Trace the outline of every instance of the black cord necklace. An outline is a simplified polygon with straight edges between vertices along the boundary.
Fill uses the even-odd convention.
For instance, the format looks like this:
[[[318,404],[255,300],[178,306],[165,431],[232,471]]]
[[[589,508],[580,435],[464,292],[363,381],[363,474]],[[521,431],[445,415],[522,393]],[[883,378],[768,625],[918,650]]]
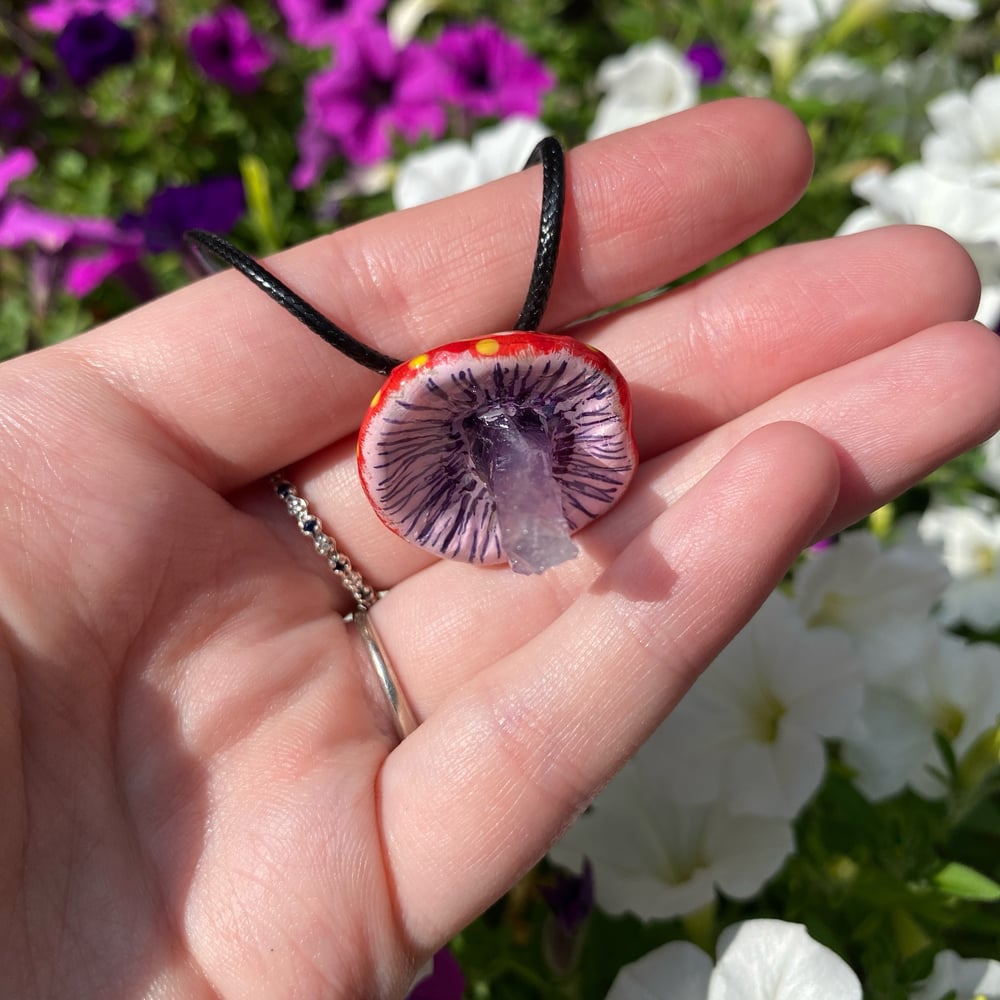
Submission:
[[[478,563],[508,562],[517,573],[539,573],[577,554],[569,535],[609,509],[623,494],[638,462],[631,432],[631,403],[626,383],[614,365],[599,351],[565,336],[537,332],[549,298],[557,262],[565,203],[565,159],[559,142],[550,136],[537,145],[525,167],[542,164],[543,196],[535,258],[526,299],[512,330],[437,347],[403,362],[363,344],[319,312],[266,269],[222,237],[196,229],[185,235],[192,245],[236,268],[301,322],[344,355],[387,378],[362,420],[358,442],[358,464],[362,485],[380,520],[402,537],[443,557]]]

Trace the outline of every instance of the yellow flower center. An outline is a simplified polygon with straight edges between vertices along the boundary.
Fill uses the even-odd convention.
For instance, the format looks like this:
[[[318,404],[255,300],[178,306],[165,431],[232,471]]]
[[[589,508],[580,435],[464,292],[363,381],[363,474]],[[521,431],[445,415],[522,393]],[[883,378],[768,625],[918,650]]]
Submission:
[[[959,707],[949,703],[939,706],[934,719],[935,729],[951,742],[961,734],[965,720],[964,712]]]
[[[858,603],[858,599],[836,592],[830,592],[823,599],[819,607],[809,620],[808,624],[812,627],[839,626],[844,622],[850,619],[852,610]]]
[[[973,555],[973,563],[976,570],[976,574],[984,576],[993,575],[997,569],[997,555],[996,551],[986,544],[980,544],[975,549]]]
[[[788,708],[769,690],[760,693],[759,699],[752,709],[751,716],[753,736],[759,741],[765,743],[772,743],[776,741],[780,728],[780,724]]]

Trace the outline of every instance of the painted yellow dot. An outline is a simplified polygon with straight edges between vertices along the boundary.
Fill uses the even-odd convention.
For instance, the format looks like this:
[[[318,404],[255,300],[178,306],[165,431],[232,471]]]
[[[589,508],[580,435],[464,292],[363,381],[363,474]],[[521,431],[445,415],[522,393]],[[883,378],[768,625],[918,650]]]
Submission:
[[[417,369],[425,365],[429,361],[429,356],[425,353],[415,357],[408,362],[408,368]]]
[[[476,351],[480,354],[490,356],[497,354],[500,349],[500,344],[498,340],[492,338],[488,338],[476,342],[474,346]]]
[[[381,390],[378,390],[370,402],[370,408],[375,408],[378,404],[380,400],[381,396]]]

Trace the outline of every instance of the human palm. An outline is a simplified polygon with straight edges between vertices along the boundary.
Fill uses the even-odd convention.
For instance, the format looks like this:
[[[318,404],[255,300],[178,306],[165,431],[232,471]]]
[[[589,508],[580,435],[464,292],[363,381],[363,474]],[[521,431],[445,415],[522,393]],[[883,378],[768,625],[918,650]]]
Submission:
[[[353,433],[379,379],[336,355],[236,274],[218,275],[66,344],[0,366],[0,707],[0,961],[11,997],[387,997],[401,994],[421,961],[511,885],[627,758],[761,602],[805,543],[848,524],[999,426],[1000,344],[971,317],[979,289],[964,252],[936,231],[896,229],[770,252],[662,297],[583,323],[574,332],[608,353],[632,384],[642,467],[616,510],[578,535],[581,556],[537,578],[438,561],[387,533],[367,506],[353,470]],[[562,257],[546,325],[551,330],[676,278],[749,235],[791,206],[808,177],[809,153],[800,125],[768,103],[728,100],[575,150]],[[537,220],[537,177],[530,172],[439,204],[374,221],[280,255],[270,266],[301,294],[358,336],[394,356],[510,327],[527,279]],[[422,726],[399,746],[358,638],[337,615],[351,604],[266,486],[266,473],[287,466],[328,530],[373,584],[390,589],[372,613]]]

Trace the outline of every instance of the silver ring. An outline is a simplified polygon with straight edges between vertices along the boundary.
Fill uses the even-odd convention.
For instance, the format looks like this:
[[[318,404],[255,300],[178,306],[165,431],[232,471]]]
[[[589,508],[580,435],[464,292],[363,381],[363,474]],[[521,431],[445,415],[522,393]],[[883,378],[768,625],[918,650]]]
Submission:
[[[384,647],[366,609],[358,608],[353,612],[352,619],[365,645],[369,659],[377,675],[388,700],[396,732],[400,740],[411,734],[418,726],[413,712],[401,689]]]

